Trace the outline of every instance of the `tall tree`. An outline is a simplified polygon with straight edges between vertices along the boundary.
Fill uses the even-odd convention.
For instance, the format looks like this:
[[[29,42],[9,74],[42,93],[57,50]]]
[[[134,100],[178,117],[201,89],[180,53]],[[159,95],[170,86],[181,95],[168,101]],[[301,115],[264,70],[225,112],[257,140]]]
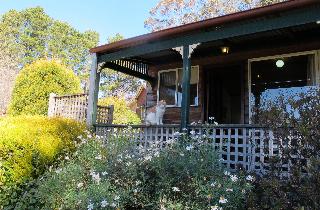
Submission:
[[[78,31],[66,23],[53,19],[46,14],[43,8],[39,7],[29,8],[21,11],[11,10],[3,15],[0,20],[0,40],[5,40],[9,43],[14,43],[5,47],[18,49],[19,54],[14,55],[18,58],[20,68],[40,58],[54,59],[58,59],[64,64],[73,69],[78,75],[84,72],[88,69],[89,61],[89,49],[97,45],[99,37],[97,32],[91,31],[86,31],[82,33]]]
[[[141,85],[143,84],[143,81],[132,76],[127,75],[120,72],[115,71],[107,68],[102,71],[100,87],[101,93],[102,91],[103,96],[107,97],[110,96],[117,96],[129,98],[133,96]],[[124,37],[120,34],[118,33],[114,36],[110,36],[108,39],[108,43],[110,43],[122,40]]]
[[[286,0],[160,0],[155,7],[150,10],[150,16],[145,22],[145,27],[152,31],[156,31],[164,29],[189,23],[207,19],[231,13],[245,10],[260,6],[269,5],[267,4],[277,3]]]
[[[97,32],[91,31],[86,31],[82,33],[73,28],[67,23],[52,19],[45,12],[43,8],[39,7],[25,9],[21,11],[11,10],[0,17],[0,94],[1,101],[0,109],[5,110],[10,99],[10,95],[17,72],[27,64],[29,64],[41,58],[58,60],[65,65],[70,68],[81,78],[82,86],[86,87],[90,66],[90,56],[89,49],[97,45],[99,40],[99,36]]]

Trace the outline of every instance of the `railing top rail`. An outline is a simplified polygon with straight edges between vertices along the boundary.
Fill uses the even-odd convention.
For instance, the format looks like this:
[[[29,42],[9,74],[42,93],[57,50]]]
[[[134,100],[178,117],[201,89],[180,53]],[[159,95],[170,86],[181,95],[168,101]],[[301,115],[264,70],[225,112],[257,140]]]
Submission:
[[[80,93],[78,94],[71,94],[63,95],[55,96],[55,98],[62,98],[75,97],[84,96],[88,96],[88,94],[86,93]]]
[[[98,127],[106,127],[123,128],[129,128],[127,127],[136,128],[179,128],[180,126],[181,125],[175,124],[159,125],[142,125],[144,124],[138,125],[131,125],[115,124],[96,124],[93,126]]]
[[[178,128],[181,126],[178,124],[173,124],[155,125],[146,125],[142,124],[138,125],[132,125],[114,124],[96,124],[93,126],[98,127],[105,127],[124,128],[130,127],[133,128]],[[189,125],[188,127],[192,129],[193,128],[266,128],[266,126],[257,125],[245,124],[222,124],[218,125],[208,124],[201,124],[197,125]]]

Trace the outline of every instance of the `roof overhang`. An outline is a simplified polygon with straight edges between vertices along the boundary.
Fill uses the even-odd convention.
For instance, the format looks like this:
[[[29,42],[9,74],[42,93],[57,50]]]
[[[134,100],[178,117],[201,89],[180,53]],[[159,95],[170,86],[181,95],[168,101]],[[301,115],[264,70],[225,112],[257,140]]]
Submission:
[[[317,24],[320,19],[320,0],[294,0],[236,13],[176,27],[136,37],[97,47],[90,50],[91,53],[96,53],[98,62],[102,68],[109,68],[149,81],[152,85],[156,79],[149,75],[149,64],[150,58],[160,57],[165,55],[174,55],[172,48],[200,43],[199,52],[205,47],[209,46],[215,43],[223,42],[228,39],[239,40],[250,38],[253,36],[258,37],[262,34],[274,33],[278,33],[284,30],[297,28],[312,28],[316,27],[319,32],[320,24]]]
[[[293,0],[285,2],[236,13],[189,24],[143,35],[94,48],[89,51],[92,53],[97,53],[98,57],[98,62],[105,62],[137,56],[163,50],[185,45],[190,45],[196,43],[200,43],[251,34],[278,29],[301,25],[315,22],[320,20],[320,0]]]

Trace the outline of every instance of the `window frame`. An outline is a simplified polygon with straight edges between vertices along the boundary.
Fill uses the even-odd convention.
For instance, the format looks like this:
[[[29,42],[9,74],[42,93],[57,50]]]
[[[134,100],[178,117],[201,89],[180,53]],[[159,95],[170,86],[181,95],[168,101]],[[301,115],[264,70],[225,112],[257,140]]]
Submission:
[[[176,73],[176,77],[175,84],[176,88],[175,93],[175,104],[173,105],[167,105],[168,108],[181,108],[181,105],[178,105],[178,84],[179,74],[178,76],[179,69],[184,69],[180,67],[178,68],[174,68],[170,69],[160,70],[158,71],[157,88],[157,103],[159,102],[160,96],[160,74],[163,73],[175,71]],[[194,107],[198,107],[199,105],[199,90],[200,74],[200,70],[199,65],[195,65],[197,66],[191,66],[191,70],[192,68],[196,68],[198,72],[198,79],[196,85],[197,83],[197,99],[196,104],[190,105],[190,106]]]

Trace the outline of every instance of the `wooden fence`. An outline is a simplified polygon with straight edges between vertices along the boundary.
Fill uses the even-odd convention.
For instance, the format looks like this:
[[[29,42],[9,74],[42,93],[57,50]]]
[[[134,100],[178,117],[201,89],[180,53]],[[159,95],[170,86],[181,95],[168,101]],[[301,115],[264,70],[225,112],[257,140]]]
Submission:
[[[258,173],[264,174],[269,168],[269,161],[271,156],[279,155],[279,146],[281,142],[274,139],[271,131],[262,127],[247,125],[221,125],[217,126],[198,125],[194,126],[189,126],[191,132],[195,135],[201,136],[204,139],[218,151],[219,157],[222,161],[230,170],[235,170],[241,168]],[[161,146],[165,148],[166,142],[176,138],[179,130],[180,125],[161,125],[157,126],[135,125],[130,126],[124,125],[102,125],[96,124],[96,134],[105,138],[124,137],[136,143],[135,145],[147,147],[152,143],[159,140]],[[284,174],[288,174],[290,170],[290,163],[282,163],[282,169]]]
[[[84,122],[87,116],[88,98],[88,94],[77,94],[58,96],[52,92],[49,97],[48,116],[51,117],[62,117],[76,120],[80,122]],[[112,104],[111,106],[97,106],[97,123],[112,124],[113,118],[113,112],[114,108]]]

